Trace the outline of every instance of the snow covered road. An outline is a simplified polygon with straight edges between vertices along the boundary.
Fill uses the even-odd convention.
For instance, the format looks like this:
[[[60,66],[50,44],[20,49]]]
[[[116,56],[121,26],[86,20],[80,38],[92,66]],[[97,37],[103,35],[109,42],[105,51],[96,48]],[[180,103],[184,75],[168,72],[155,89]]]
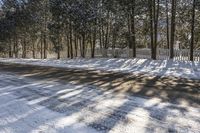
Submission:
[[[200,133],[200,109],[198,108],[187,105],[179,105],[166,102],[162,102],[162,100],[158,98],[151,98],[147,99],[131,96],[124,94],[117,94],[107,90],[105,91],[95,86],[84,84],[77,85],[72,82],[66,83],[68,84],[55,81],[49,81],[33,79],[7,72],[1,72],[0,77],[0,132],[11,133],[45,132],[48,133],[56,132],[79,133],[94,133],[98,132],[107,133],[130,133],[155,132],[159,133],[163,132]]]

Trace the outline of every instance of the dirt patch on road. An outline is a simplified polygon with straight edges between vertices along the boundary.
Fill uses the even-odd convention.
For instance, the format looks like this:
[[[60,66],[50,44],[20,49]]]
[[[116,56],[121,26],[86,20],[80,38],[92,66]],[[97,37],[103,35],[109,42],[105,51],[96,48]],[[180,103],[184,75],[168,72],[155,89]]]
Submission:
[[[71,82],[78,84],[86,84],[96,86],[103,89],[107,90],[111,90],[117,93],[126,93],[130,95],[134,95],[147,98],[158,97],[162,99],[163,101],[167,101],[178,104],[187,104],[192,106],[196,106],[200,107],[200,81],[198,80],[188,79],[173,77],[148,76],[142,74],[138,75],[119,73],[101,71],[93,70],[88,70],[68,69],[62,68],[46,67],[26,65],[12,64],[0,64],[0,71],[6,71],[11,72],[31,78],[43,80],[48,81],[54,81],[66,83]]]

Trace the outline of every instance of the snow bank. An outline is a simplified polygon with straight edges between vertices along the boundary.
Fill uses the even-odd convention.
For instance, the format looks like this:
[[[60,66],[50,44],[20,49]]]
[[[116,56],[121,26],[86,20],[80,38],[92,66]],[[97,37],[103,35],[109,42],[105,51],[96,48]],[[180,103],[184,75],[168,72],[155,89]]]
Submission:
[[[109,71],[120,72],[138,74],[142,74],[162,76],[172,76],[193,79],[200,79],[200,62],[183,61],[165,60],[159,60],[139,59],[112,59],[108,58],[88,59],[73,59],[59,60],[47,59],[43,60],[39,59],[8,59],[0,58],[0,62],[13,63],[27,64],[34,65],[45,66],[62,67],[67,68],[88,69],[102,70]]]

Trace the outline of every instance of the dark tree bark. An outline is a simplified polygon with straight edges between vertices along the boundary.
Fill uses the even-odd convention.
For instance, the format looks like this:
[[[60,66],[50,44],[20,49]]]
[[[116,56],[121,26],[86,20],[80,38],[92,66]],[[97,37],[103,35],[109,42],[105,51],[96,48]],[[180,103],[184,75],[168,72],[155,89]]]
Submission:
[[[105,35],[103,23],[102,24],[101,28],[102,36],[102,45],[105,50],[106,48],[105,39]]]
[[[128,38],[129,48],[132,49],[132,45],[131,36],[131,28],[130,17],[130,13],[128,13],[127,17],[127,21],[128,31],[128,35],[129,33]]]
[[[14,46],[14,50],[15,58],[18,58],[18,38],[16,34],[15,35],[15,39]]]
[[[131,17],[130,15],[131,19],[130,18],[131,22],[131,39],[133,54],[134,59],[136,56],[136,45],[135,30],[135,0],[132,0]]]
[[[176,16],[176,0],[172,0],[172,4],[171,15],[172,13],[171,22],[171,30],[170,45],[170,59],[173,59],[174,57],[174,48],[175,36],[176,22],[175,24]]]
[[[41,59],[43,59],[43,38],[41,33],[41,37],[40,41],[41,45],[40,43],[40,49]]]
[[[85,34],[82,34],[82,55],[81,55],[84,59],[85,57]]]
[[[153,1],[151,0],[149,0],[149,9],[150,23],[150,31],[151,45],[151,51],[152,49],[151,55],[152,59],[154,55],[153,56],[154,50],[154,46],[153,48],[154,44],[154,37],[153,24]]]
[[[47,11],[48,13],[48,6],[47,8],[48,2],[49,1],[45,1],[45,7],[44,11],[45,9],[44,18],[44,26],[43,24],[44,28],[43,36],[43,40],[44,50],[43,48],[44,52],[43,50],[44,58],[45,60],[47,57],[47,51],[48,47],[47,40],[47,24],[48,16]]]
[[[69,30],[70,28],[70,34],[69,32],[70,36],[70,39],[69,37],[70,41],[70,56],[72,60],[73,57],[73,38],[71,37],[73,37],[72,33],[73,35],[72,31],[73,33],[72,28],[72,22],[70,20]]]
[[[109,44],[109,27],[110,21],[109,23],[110,19],[110,12],[108,10],[107,15],[107,21],[108,21],[106,26],[106,30],[105,41],[105,47],[103,48],[107,49]]]
[[[160,2],[161,1],[157,0],[157,8],[156,5],[156,1],[154,0],[153,6],[153,10],[154,22],[154,43],[152,51],[152,59],[156,60],[157,52],[157,45],[159,44],[157,44],[158,30],[158,25],[159,11],[160,7],[159,6]]]
[[[100,49],[102,49],[102,32],[101,34],[102,30],[101,32],[101,25],[99,28],[99,37]]]
[[[168,0],[166,0],[166,20],[167,28],[166,26],[167,31],[166,35],[167,34],[166,38],[167,36],[167,48],[170,49],[170,44],[169,31],[169,18],[168,11],[169,13],[168,4]]]
[[[22,58],[26,58],[27,54],[26,55],[27,47],[26,40],[24,36],[23,41],[23,45]]]
[[[96,38],[96,28],[93,34],[92,43],[91,51],[92,49],[91,53],[91,57],[94,58],[95,56],[95,52]]]
[[[196,0],[193,0],[192,16],[192,19],[191,26],[192,24],[191,29],[191,38],[190,51],[190,61],[193,61],[194,59],[193,55],[194,45],[194,39],[195,25],[195,12],[196,4]]]
[[[58,43],[59,47],[57,53],[57,59],[60,59],[61,45],[60,39],[58,39]]]
[[[9,58],[12,58],[13,57],[12,54],[13,56],[12,51],[12,41],[10,39],[9,44]]]
[[[57,59],[60,59],[60,51],[58,51],[57,55]]]
[[[46,33],[44,33],[43,41],[44,47],[44,53],[43,51],[44,55],[44,59],[48,58],[47,57],[47,50],[48,46],[47,46]]]
[[[80,50],[79,48],[80,52],[80,56],[82,57],[82,40],[81,35],[78,39],[79,46]]]
[[[70,42],[69,35],[67,35],[67,58],[70,58]]]
[[[94,32],[91,34],[92,36],[91,40],[92,38],[91,47],[91,57],[94,58],[95,56],[95,48],[96,44],[97,32],[97,19],[95,19],[95,23]]]
[[[78,53],[78,39],[76,34],[74,34],[75,44],[74,43],[75,47],[75,57],[79,56],[77,55]]]
[[[36,58],[35,49],[35,44],[32,40],[32,56],[34,60]]]

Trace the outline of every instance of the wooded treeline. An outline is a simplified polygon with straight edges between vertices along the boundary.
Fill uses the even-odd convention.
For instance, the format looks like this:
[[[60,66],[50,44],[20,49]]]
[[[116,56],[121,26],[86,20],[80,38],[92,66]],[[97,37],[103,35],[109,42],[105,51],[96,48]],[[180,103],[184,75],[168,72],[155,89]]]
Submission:
[[[57,58],[60,59],[62,50],[66,52],[66,57],[71,58],[77,57],[77,53],[81,52],[81,57],[85,57],[85,53],[87,49],[91,49],[91,57],[95,57],[95,48],[106,49],[125,48],[129,48],[133,50],[133,57],[136,57],[136,48],[151,48],[151,58],[156,60],[157,48],[161,48],[170,49],[170,58],[174,58],[174,49],[190,49],[190,60],[193,60],[193,50],[197,50],[200,49],[200,21],[199,0],[0,0],[0,53],[9,55],[9,57],[22,58],[27,58],[27,54],[31,53],[33,58],[36,58],[36,54],[40,53],[40,58],[46,59],[49,52],[53,52],[57,53]]]

